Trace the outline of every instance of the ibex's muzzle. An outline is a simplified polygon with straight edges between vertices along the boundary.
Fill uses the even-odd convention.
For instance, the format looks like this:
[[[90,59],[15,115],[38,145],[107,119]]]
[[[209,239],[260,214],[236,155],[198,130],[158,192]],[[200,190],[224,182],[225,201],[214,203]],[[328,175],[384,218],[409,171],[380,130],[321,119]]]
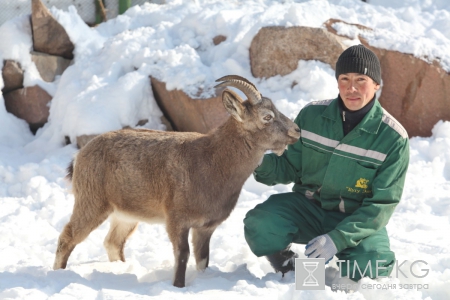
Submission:
[[[293,123],[293,124],[292,128],[289,129],[288,134],[288,135],[294,139],[296,139],[291,143],[295,143],[300,137],[300,133],[301,131],[297,124]]]

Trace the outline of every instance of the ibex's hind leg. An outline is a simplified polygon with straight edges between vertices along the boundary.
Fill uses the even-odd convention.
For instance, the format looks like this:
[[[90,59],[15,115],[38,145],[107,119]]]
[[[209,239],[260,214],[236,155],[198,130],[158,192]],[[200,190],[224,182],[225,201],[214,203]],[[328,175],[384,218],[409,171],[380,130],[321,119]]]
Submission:
[[[209,249],[210,239],[216,227],[203,227],[199,228],[194,228],[193,231],[192,240],[194,248],[194,252],[196,261],[197,270],[203,270],[207,268],[209,263]]]
[[[75,246],[81,242],[96,228],[106,220],[108,216],[113,210],[109,207],[90,207],[82,209],[78,203],[81,201],[76,201],[74,207],[73,213],[69,222],[65,226],[59,237],[56,253],[53,269],[67,268],[66,267],[68,259]]]
[[[133,233],[137,227],[138,222],[127,222],[118,219],[113,215],[110,219],[110,228],[104,242],[104,245],[107,251],[108,255],[110,261],[115,261],[120,260],[125,262],[124,252],[124,248],[126,241]]]
[[[174,222],[167,222],[166,227],[169,237],[173,245],[173,249],[175,258],[175,271],[173,285],[180,288],[185,286],[185,276],[187,264],[189,257],[190,252],[189,247],[188,237],[189,233],[189,228],[180,228],[178,223]]]

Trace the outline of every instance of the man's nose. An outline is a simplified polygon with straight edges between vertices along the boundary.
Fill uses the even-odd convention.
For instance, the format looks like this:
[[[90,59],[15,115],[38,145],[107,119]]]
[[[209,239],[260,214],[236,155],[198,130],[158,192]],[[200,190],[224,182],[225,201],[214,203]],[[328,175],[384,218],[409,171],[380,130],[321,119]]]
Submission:
[[[356,86],[353,82],[349,82],[347,89],[351,91],[353,91],[357,90]]]

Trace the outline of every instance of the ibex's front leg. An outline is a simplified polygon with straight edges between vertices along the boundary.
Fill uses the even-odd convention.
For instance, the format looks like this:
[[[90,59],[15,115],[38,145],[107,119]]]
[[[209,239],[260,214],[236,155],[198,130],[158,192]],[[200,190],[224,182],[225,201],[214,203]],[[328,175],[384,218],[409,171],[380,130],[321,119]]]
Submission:
[[[199,228],[193,228],[193,235],[192,240],[194,248],[194,252],[196,261],[197,270],[203,270],[207,268],[209,263],[209,249],[210,239],[216,227],[203,227]]]
[[[186,268],[190,253],[188,239],[189,232],[189,228],[179,228],[180,224],[176,222],[168,220],[166,227],[170,239],[173,245],[174,254],[175,258],[175,271],[173,285],[177,287],[185,287],[185,278]]]

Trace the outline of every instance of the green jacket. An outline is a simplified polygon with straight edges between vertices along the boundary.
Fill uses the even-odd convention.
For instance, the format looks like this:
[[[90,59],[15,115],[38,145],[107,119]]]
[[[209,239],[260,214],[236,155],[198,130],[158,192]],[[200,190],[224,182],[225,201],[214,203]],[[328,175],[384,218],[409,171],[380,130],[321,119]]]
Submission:
[[[317,200],[323,209],[328,210],[340,211],[349,215],[336,228],[328,233],[336,245],[338,252],[346,248],[356,246],[364,238],[385,227],[401,198],[409,159],[409,141],[405,128],[383,109],[377,100],[372,108],[358,125],[344,137],[342,120],[337,99],[332,100],[316,101],[310,103],[301,110],[295,121],[301,130],[301,138],[297,143],[290,145],[280,158],[274,154],[265,155],[262,163],[254,172],[255,180],[268,185],[295,183],[293,191],[300,192],[308,198]]]

